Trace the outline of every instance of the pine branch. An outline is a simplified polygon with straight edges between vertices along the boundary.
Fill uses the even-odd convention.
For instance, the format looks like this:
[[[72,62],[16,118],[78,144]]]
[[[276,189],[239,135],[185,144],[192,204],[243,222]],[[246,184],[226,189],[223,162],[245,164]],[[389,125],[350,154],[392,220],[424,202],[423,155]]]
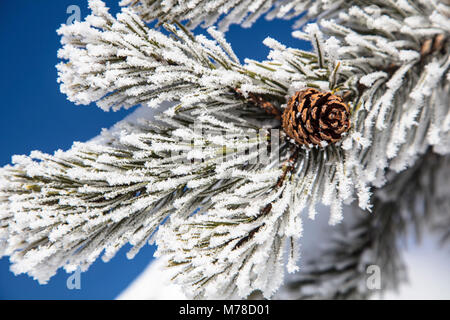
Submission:
[[[258,213],[262,209],[256,195],[275,194],[286,187],[279,184],[282,170],[277,162],[283,162],[291,145],[285,141],[270,148],[274,156],[266,162],[258,160],[259,153],[253,150],[267,150],[267,142],[278,141],[278,135],[257,139],[253,139],[263,126],[256,123],[253,103],[233,94],[237,88],[245,95],[249,93],[268,99],[279,109],[286,96],[300,85],[326,86],[331,71],[317,66],[319,59],[314,54],[287,48],[270,39],[265,42],[272,48],[270,62],[249,61],[245,68],[230,59],[216,46],[200,37],[195,38],[186,32],[167,26],[177,36],[175,40],[147,28],[127,9],[115,21],[100,2],[91,1],[92,15],[84,22],[60,28],[64,45],[59,55],[69,61],[59,65],[62,88],[72,100],[81,103],[96,101],[104,108],[130,107],[133,103],[181,99],[182,103],[160,117],[161,126],[149,125],[144,134],[129,132],[123,134],[109,149],[94,145],[78,145],[66,153],[57,153],[54,157],[38,154],[35,163],[30,158],[2,170],[5,182],[0,189],[4,215],[2,252],[11,256],[15,273],[25,272],[45,283],[61,266],[70,271],[78,264],[85,270],[106,249],[106,261],[128,241],[136,245],[135,253],[155,231],[159,224],[172,214],[171,221],[184,221],[195,212],[198,217],[205,213],[214,220],[214,211],[226,213],[230,210]],[[326,155],[316,151],[303,150],[302,160],[295,163],[296,170],[288,170],[290,175],[298,174],[298,190],[305,189],[305,194],[295,196],[305,207],[310,198],[307,190],[323,193],[323,186],[312,187],[313,177],[321,175],[326,182],[331,179],[333,168],[322,168],[324,160],[313,163]],[[167,81],[172,84],[173,79],[195,79],[185,84],[182,100],[179,88],[173,85],[167,93],[157,82],[148,93],[139,93],[141,79],[158,79],[166,71],[173,74]],[[186,126],[194,124],[194,120],[211,131],[205,136]],[[221,196],[233,193],[238,202],[227,204]],[[30,181],[34,182],[25,197],[17,197]],[[180,144],[180,137],[193,137],[194,143]],[[293,236],[299,218],[291,217],[294,225],[289,227]],[[290,189],[290,193],[275,202],[283,203],[292,196]],[[281,212],[269,214],[264,219],[275,219]],[[68,210],[67,216],[57,214],[62,209]],[[46,192],[57,185],[58,193]],[[332,152],[327,152],[328,159],[336,159]],[[90,216],[98,217],[91,227]],[[183,155],[172,155],[173,150],[180,151]],[[227,131],[227,138],[222,137],[222,131]],[[39,175],[35,175],[35,167],[39,168]],[[254,222],[247,224],[255,230]],[[247,155],[242,149],[252,151]],[[55,167],[54,162],[64,164]],[[180,166],[180,160],[187,164]],[[20,176],[14,174],[18,169]]]
[[[128,255],[131,259],[154,233],[159,225],[172,213],[182,219],[196,211],[203,212],[210,204],[212,195],[225,186],[230,189],[248,179],[266,183],[276,183],[277,169],[258,160],[258,151],[244,157],[238,157],[259,144],[263,145],[259,140],[266,139],[267,133],[263,131],[255,133],[255,127],[242,121],[240,125],[229,124],[229,117],[215,118],[208,116],[184,114],[167,120],[162,118],[156,123],[143,122],[139,125],[124,124],[120,133],[110,138],[109,147],[91,143],[77,143],[68,152],[59,151],[53,156],[34,151],[30,157],[18,156],[14,158],[14,165],[1,169],[0,202],[0,253],[11,256],[12,270],[16,273],[27,273],[44,284],[62,266],[69,272],[80,266],[84,272],[104,250],[103,260],[108,261],[126,242],[135,246]],[[201,128],[196,127],[194,120],[198,117],[203,120]],[[249,137],[255,137],[247,143],[241,142]],[[217,134],[227,129],[227,136]]]
[[[226,31],[233,24],[238,24],[244,27],[250,27],[257,19],[266,14],[266,18],[270,19],[277,18],[290,19],[298,16],[312,6],[312,10],[317,10],[316,6],[313,1],[307,0],[233,0],[223,1],[191,0],[164,1],[144,0],[121,0],[120,5],[129,7],[136,11],[144,21],[149,22],[156,20],[160,22],[172,22],[176,20],[188,22],[187,26],[192,29],[202,24],[203,27],[208,27],[214,24],[218,23],[220,30]]]
[[[201,35],[195,37],[180,25],[164,25],[170,36],[148,28],[131,10],[125,9],[115,18],[110,15],[102,2],[90,1],[92,13],[85,21],[62,27],[57,31],[62,37],[63,48],[58,53],[59,58],[66,60],[57,66],[61,91],[67,95],[69,99],[77,104],[88,104],[95,102],[104,110],[126,108],[141,104],[155,107],[164,101],[181,101],[184,107],[201,106],[216,102],[231,104],[242,101],[242,97],[247,98],[249,92],[264,95],[280,104],[284,100],[292,83],[305,83],[319,79],[323,81],[323,70],[317,70],[315,56],[299,50],[289,49],[295,56],[288,58],[294,60],[292,66],[285,60],[281,66],[275,61],[262,62],[250,61],[248,65],[242,65],[221,33],[212,28],[208,29],[213,41]],[[303,74],[297,72],[292,68],[298,65],[303,68]],[[244,95],[240,97],[231,94],[237,89]],[[276,43],[267,41],[267,45],[280,47]]]

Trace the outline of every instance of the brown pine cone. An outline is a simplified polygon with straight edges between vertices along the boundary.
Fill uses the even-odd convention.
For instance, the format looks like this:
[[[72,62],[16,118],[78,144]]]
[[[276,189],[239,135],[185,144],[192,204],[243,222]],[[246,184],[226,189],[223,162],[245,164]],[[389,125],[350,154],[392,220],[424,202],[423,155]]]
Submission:
[[[342,134],[350,129],[350,113],[348,105],[344,102],[342,98],[329,92],[322,92],[321,91],[311,88],[296,92],[289,100],[288,104],[282,115],[282,126],[285,133],[299,144],[303,144],[308,146],[313,145],[322,146],[321,142],[324,141],[331,144],[341,140]]]

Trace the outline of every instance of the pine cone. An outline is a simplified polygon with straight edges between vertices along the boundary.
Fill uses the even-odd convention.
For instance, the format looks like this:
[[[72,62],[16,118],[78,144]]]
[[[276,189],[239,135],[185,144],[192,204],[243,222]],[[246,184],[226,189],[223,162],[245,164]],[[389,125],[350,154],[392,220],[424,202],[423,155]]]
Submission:
[[[309,145],[307,146],[315,145],[322,146],[321,142],[324,141],[331,144],[341,140],[342,134],[350,129],[350,118],[349,108],[342,98],[329,92],[321,92],[315,89],[309,88],[297,92],[289,99],[288,104],[282,115],[282,126],[285,133],[299,144]]]

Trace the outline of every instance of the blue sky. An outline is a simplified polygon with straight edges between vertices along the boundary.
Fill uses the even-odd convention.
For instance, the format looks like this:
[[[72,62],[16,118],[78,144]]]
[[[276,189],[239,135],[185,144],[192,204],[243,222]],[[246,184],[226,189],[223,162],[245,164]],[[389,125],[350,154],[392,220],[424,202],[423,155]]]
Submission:
[[[69,5],[78,5],[81,9],[81,17],[89,14],[86,0],[23,0],[21,1],[0,1],[0,41],[2,49],[0,53],[0,166],[8,165],[13,154],[29,154],[33,149],[51,153],[58,149],[68,150],[74,141],[85,141],[100,133],[102,128],[107,128],[123,118],[132,111],[104,112],[94,105],[86,106],[77,106],[70,102],[59,91],[55,66],[58,62],[56,54],[60,44],[56,29],[70,17],[66,12]],[[134,260],[127,260],[125,254],[129,247],[123,248],[111,262],[105,263],[98,261],[85,273],[81,277],[81,290],[67,290],[66,281],[69,275],[62,270],[46,285],[40,285],[34,280],[25,275],[15,276],[9,270],[10,264],[8,258],[0,259],[0,299],[113,299],[141,272],[152,259],[154,250],[153,246],[145,246]],[[240,59],[249,58],[261,60],[267,56],[269,50],[261,43],[268,35],[289,46],[306,49],[305,43],[291,37],[291,21],[267,21],[260,19],[252,28],[244,29],[238,26],[232,26],[226,36]],[[113,13],[118,11],[117,0],[105,1]]]

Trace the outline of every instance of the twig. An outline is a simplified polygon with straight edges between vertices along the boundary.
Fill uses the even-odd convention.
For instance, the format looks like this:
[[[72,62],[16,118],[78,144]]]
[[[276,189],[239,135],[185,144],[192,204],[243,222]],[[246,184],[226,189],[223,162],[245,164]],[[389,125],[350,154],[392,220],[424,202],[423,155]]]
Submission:
[[[264,99],[260,94],[250,93],[249,92],[247,100],[257,106],[264,110],[267,113],[274,116],[276,119],[281,120],[281,115],[282,115],[281,111],[277,108],[271,103]],[[235,91],[239,96],[244,97],[243,93],[240,89],[236,88]]]

